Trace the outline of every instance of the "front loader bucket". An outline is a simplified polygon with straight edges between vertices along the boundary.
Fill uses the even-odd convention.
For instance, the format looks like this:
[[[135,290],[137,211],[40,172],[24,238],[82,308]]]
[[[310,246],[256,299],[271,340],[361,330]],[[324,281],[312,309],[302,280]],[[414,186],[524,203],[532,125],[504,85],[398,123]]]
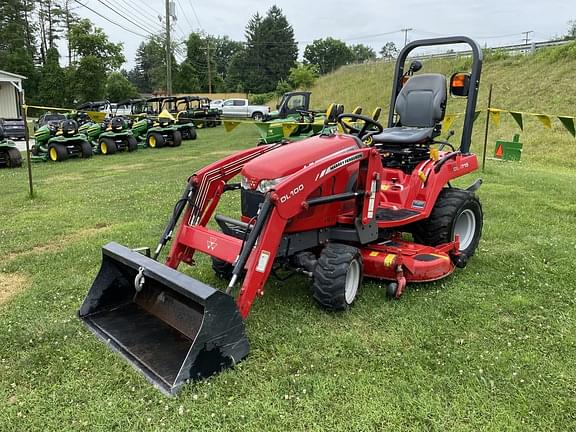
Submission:
[[[226,294],[130,249],[115,243],[110,243],[103,247],[103,261],[99,272],[79,311],[79,316],[91,331],[140,371],[156,386],[165,393],[173,396],[186,381],[199,379],[215,374],[243,359],[250,351],[244,328],[244,323],[236,307],[234,299]]]

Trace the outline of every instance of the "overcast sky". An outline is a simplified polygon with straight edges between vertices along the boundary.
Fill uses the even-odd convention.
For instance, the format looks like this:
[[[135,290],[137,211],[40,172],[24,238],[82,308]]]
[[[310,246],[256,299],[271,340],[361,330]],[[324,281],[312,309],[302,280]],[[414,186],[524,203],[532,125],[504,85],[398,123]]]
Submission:
[[[385,42],[392,41],[402,47],[405,34],[399,31],[403,28],[413,28],[408,34],[409,40],[438,36],[461,34],[473,37],[483,46],[494,46],[521,43],[524,36],[522,32],[532,30],[531,39],[537,41],[547,40],[566,31],[568,21],[576,18],[575,0],[471,0],[467,1],[449,0],[355,0],[332,0],[328,1],[296,0],[285,1],[251,0],[175,0],[177,20],[174,32],[177,40],[181,40],[191,31],[203,30],[212,35],[226,35],[235,40],[244,40],[244,29],[250,17],[257,12],[264,14],[271,5],[275,4],[282,8],[294,30],[302,55],[305,45],[312,40],[331,36],[345,41],[350,44],[362,43],[373,47],[377,53]],[[81,2],[110,19],[137,33],[144,34],[148,31],[161,30],[161,25],[157,15],[164,15],[164,0],[131,0],[111,1],[126,18],[103,6],[99,0],[82,0]],[[104,28],[112,41],[123,42],[127,60],[126,69],[133,67],[135,51],[144,38],[128,32],[109,22],[83,7],[79,7],[76,11],[80,16],[89,18],[97,25]]]

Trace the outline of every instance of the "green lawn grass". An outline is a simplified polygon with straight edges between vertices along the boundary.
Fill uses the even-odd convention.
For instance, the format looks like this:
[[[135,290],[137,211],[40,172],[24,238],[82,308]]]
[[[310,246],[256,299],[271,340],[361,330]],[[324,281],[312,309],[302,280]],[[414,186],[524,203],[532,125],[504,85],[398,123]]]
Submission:
[[[443,281],[412,287],[400,301],[387,302],[383,284],[367,281],[355,307],[347,313],[331,314],[318,309],[308,294],[308,281],[302,277],[286,283],[270,280],[264,297],[257,300],[246,325],[252,349],[249,357],[238,366],[204,382],[188,385],[177,400],[164,397],[133,369],[93,337],[76,318],[76,312],[99,268],[101,244],[114,240],[132,247],[154,244],[185,181],[194,170],[231,151],[252,145],[258,139],[255,129],[243,125],[228,135],[222,129],[200,131],[200,139],[174,149],[148,150],[56,164],[33,165],[38,198],[28,200],[25,169],[0,171],[3,188],[0,199],[2,278],[15,277],[23,286],[0,310],[0,431],[58,430],[446,430],[566,430],[575,429],[575,323],[574,276],[576,175],[568,168],[544,169],[539,164],[490,162],[479,193],[485,210],[485,228],[479,251],[466,269]],[[205,260],[195,269],[185,269],[208,283],[222,287]],[[237,213],[238,198],[226,199],[225,212]]]
[[[131,247],[155,244],[187,179],[195,170],[231,152],[253,146],[259,137],[255,128],[242,125],[227,135],[222,128],[199,131],[200,139],[171,148],[33,166],[37,198],[27,198],[26,169],[0,171],[0,255],[0,282],[16,292],[0,309],[0,431],[73,430],[208,430],[490,430],[576,430],[576,319],[573,257],[576,252],[576,207],[575,140],[559,127],[547,132],[530,123],[522,137],[526,149],[521,163],[488,162],[486,171],[457,181],[465,186],[481,175],[485,182],[479,191],[485,214],[483,239],[467,268],[440,282],[412,286],[400,301],[387,302],[383,283],[367,280],[355,307],[343,314],[326,313],[315,305],[309,294],[309,282],[302,276],[283,283],[270,279],[265,296],[256,301],[246,325],[251,347],[250,356],[236,367],[206,381],[186,386],[178,399],[165,398],[123,360],[108,350],[76,319],[77,310],[99,268],[102,244],[113,240]],[[182,270],[214,286],[223,287],[204,258],[195,269],[182,265]],[[511,121],[490,132],[491,149],[496,138],[509,138],[517,130]],[[238,215],[239,197],[230,195],[223,201],[223,213]],[[473,149],[481,148],[483,118],[476,126]],[[570,114],[571,105],[563,105],[561,114]],[[542,95],[542,105],[552,103]]]

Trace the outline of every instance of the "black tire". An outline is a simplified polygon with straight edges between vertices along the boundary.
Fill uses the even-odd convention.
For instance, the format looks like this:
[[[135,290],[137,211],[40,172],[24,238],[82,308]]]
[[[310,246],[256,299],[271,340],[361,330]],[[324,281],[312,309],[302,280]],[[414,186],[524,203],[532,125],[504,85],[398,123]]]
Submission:
[[[214,120],[210,119],[211,120],[207,120],[206,126],[209,128],[212,128],[216,126],[216,124]]]
[[[227,280],[231,279],[234,266],[231,264],[215,257],[211,257],[212,263],[212,268],[216,275],[221,278]]]
[[[178,131],[174,131],[173,134],[171,145],[173,147],[179,147],[182,143],[182,134]]]
[[[127,144],[126,144],[128,152],[136,151],[138,148],[138,143],[137,139],[133,136],[129,136],[127,139]]]
[[[435,246],[453,241],[456,232],[460,230],[461,238],[460,252],[466,259],[473,256],[480,241],[483,223],[483,214],[480,202],[474,193],[465,190],[454,188],[444,188],[439,195],[430,217],[416,224],[413,231],[415,241],[424,245]],[[464,237],[461,233],[470,233]],[[470,226],[471,222],[475,225]]]
[[[251,116],[254,121],[262,121],[264,116],[262,116],[264,115],[260,112],[257,111],[253,113],[252,116]]]
[[[161,148],[165,146],[166,145],[166,141],[163,135],[157,132],[152,132],[147,135],[146,142],[148,147],[155,148]]]
[[[22,158],[21,153],[18,149],[14,148],[9,148],[6,150],[8,159],[7,162],[8,163],[8,167],[12,168],[21,167],[22,165]]]
[[[64,145],[56,143],[48,145],[48,155],[49,159],[55,162],[61,162],[67,160],[69,156],[67,149]]]
[[[197,133],[195,128],[190,128],[189,131],[189,140],[196,140],[197,138]]]
[[[112,138],[104,137],[99,140],[98,144],[99,148],[101,154],[106,155],[111,155],[116,153],[118,149],[116,143]]]
[[[90,143],[86,141],[82,141],[79,145],[80,145],[80,153],[82,158],[91,158],[93,154],[93,152],[92,147]]]
[[[356,298],[362,282],[363,267],[361,254],[358,248],[347,245],[335,243],[330,243],[322,250],[313,273],[313,297],[319,305],[326,309],[336,311],[348,309],[353,303]],[[346,282],[350,278],[349,283]]]

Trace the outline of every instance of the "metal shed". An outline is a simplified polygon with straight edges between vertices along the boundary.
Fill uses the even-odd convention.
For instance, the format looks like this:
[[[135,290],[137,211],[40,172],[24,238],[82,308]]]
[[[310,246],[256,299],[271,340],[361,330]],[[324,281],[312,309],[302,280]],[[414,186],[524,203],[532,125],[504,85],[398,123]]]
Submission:
[[[27,78],[26,77],[0,70],[0,118],[20,118],[20,109],[19,94],[22,90],[22,80]]]

